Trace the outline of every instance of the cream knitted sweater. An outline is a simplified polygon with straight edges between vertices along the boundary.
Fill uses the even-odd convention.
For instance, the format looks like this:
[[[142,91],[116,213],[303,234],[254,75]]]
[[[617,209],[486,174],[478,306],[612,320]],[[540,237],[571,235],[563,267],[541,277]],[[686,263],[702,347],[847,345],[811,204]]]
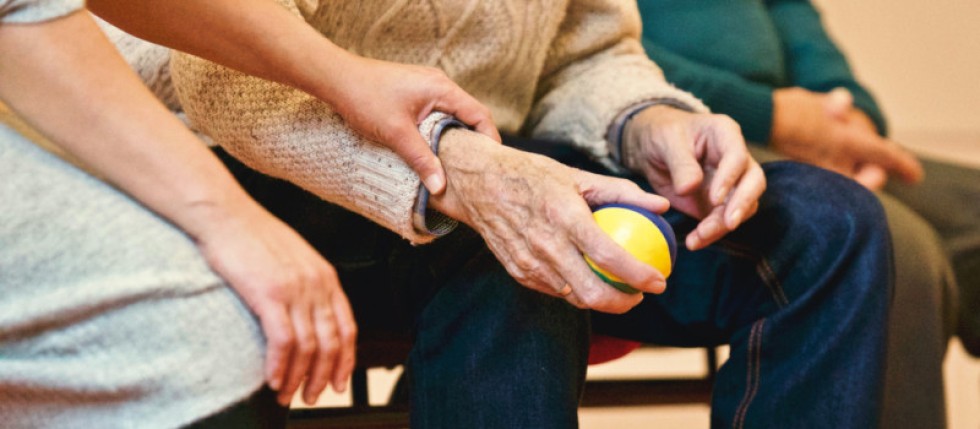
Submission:
[[[606,137],[612,122],[630,107],[649,100],[661,100],[698,111],[706,110],[698,100],[666,83],[659,69],[647,58],[638,41],[640,22],[635,0],[441,0],[355,1],[277,0],[337,44],[359,55],[391,61],[438,67],[463,88],[490,108],[501,131],[572,143],[600,159],[609,155]],[[432,240],[432,233],[413,229],[412,210],[420,189],[420,179],[391,151],[356,135],[327,105],[298,90],[245,75],[186,54],[174,54],[171,71],[184,111],[198,128],[245,163],[269,175],[289,180],[325,199],[359,213],[417,243]]]

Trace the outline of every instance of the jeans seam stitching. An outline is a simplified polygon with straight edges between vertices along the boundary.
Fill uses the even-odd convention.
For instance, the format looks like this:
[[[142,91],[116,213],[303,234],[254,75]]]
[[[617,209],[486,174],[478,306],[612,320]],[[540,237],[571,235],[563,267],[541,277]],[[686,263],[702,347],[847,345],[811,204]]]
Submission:
[[[777,276],[769,263],[768,259],[749,248],[738,244],[729,240],[723,240],[719,242],[721,249],[727,253],[742,257],[743,258],[758,261],[755,265],[757,274],[766,286],[778,307],[782,308],[789,305],[788,299]]]
[[[761,319],[754,324],[749,338],[748,353],[747,372],[746,376],[747,380],[746,391],[742,401],[737,410],[733,424],[733,429],[740,429],[744,428],[745,419],[747,414],[747,410],[757,394],[760,383],[761,354],[762,334],[766,319]]]
[[[782,285],[771,266],[766,258],[760,256],[756,269],[757,273],[766,285],[773,297],[779,307],[782,308],[789,305],[788,299],[786,296]]]

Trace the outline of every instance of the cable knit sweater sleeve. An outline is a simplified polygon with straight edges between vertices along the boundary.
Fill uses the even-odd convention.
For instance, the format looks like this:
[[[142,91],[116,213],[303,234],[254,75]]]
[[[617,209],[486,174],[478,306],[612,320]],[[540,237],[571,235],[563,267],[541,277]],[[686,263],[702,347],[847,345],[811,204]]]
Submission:
[[[416,243],[428,242],[435,238],[435,234],[425,231],[417,231],[413,226],[413,212],[420,188],[420,179],[393,151],[361,137],[349,128],[328,105],[305,93],[290,87],[246,75],[190,55],[174,52],[171,62],[172,78],[185,113],[194,125],[242,162],[263,173],[292,182],[324,199],[358,213]],[[442,118],[437,114],[429,117],[422,125],[423,138]],[[279,0],[293,13],[301,14],[293,1]]]
[[[611,0],[583,0],[570,2],[560,29],[549,53],[543,77],[537,91],[536,102],[524,128],[534,136],[544,139],[570,141],[598,158],[610,156],[606,139],[610,126],[621,113],[645,101],[658,100],[693,111],[706,112],[707,108],[695,97],[668,84],[659,68],[647,58],[639,41],[641,23],[636,2]]]

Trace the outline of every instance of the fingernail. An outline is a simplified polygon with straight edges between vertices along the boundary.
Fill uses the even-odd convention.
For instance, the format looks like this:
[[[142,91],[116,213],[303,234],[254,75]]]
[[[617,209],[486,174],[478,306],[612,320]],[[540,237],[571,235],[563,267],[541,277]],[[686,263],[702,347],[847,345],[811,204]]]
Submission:
[[[733,229],[739,225],[742,220],[743,210],[740,208],[734,210],[729,216],[728,220],[728,224],[729,228]]]
[[[441,175],[437,174],[433,174],[426,177],[423,181],[426,187],[431,194],[440,194],[443,190],[445,183]]]
[[[653,293],[659,293],[663,292],[666,288],[666,282],[661,280],[657,280],[653,282],[653,287],[657,291]]]
[[[685,241],[686,246],[689,250],[693,250],[697,249],[697,245],[698,245],[700,240],[699,239],[693,232],[692,234],[688,235]]]
[[[268,383],[270,388],[275,391],[279,390],[281,386],[281,380],[278,378],[274,378]]]

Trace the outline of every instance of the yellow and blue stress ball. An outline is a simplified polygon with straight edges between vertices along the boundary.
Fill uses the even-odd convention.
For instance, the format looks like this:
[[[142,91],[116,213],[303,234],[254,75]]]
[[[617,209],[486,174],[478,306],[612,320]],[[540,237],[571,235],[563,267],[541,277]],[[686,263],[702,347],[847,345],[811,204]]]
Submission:
[[[676,259],[676,237],[669,223],[662,217],[643,208],[625,204],[606,204],[593,209],[593,215],[600,228],[633,256],[657,269],[665,278],[669,276]],[[586,261],[594,272],[604,281],[625,293],[639,293],[639,291],[625,283],[619,278],[601,268],[586,256]]]

